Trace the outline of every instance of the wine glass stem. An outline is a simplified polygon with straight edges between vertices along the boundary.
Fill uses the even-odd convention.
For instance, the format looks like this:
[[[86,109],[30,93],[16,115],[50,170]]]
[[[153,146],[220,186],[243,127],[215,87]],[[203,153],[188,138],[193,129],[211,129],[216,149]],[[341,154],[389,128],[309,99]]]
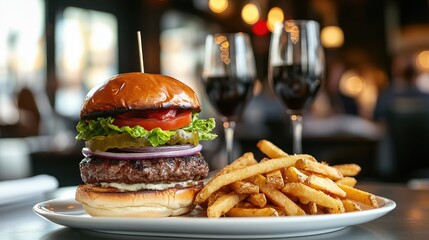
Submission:
[[[224,129],[225,133],[226,147],[227,152],[227,156],[228,164],[232,163],[234,159],[233,158],[233,151],[234,135],[235,127],[236,123],[233,121],[225,121],[223,124]]]
[[[292,114],[290,117],[292,125],[293,135],[293,148],[294,154],[301,154],[302,152],[302,115]]]

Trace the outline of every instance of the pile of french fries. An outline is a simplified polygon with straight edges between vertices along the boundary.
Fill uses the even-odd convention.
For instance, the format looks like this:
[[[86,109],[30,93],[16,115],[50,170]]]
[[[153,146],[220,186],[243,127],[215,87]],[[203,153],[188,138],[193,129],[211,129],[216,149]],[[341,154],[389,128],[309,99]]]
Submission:
[[[355,188],[357,181],[355,177],[361,170],[360,166],[353,164],[346,164],[330,166],[326,163],[318,162],[314,157],[305,154],[295,155],[289,155],[274,144],[266,140],[260,140],[257,145],[258,149],[267,157],[258,162],[254,157],[253,153],[247,152],[233,162],[222,169],[212,178],[196,196],[195,203],[206,209],[208,218],[218,218],[222,216],[233,217],[284,216],[310,215],[359,211],[363,209],[360,207],[366,205],[371,208],[377,208],[378,204],[375,195]]]

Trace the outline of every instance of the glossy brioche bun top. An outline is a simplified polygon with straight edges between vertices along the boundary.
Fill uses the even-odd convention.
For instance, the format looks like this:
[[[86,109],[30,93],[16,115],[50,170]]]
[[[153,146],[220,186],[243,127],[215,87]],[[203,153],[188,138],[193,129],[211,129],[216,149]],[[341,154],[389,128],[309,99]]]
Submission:
[[[192,110],[194,112],[200,112],[201,110],[199,101],[195,92],[190,87],[176,79],[168,76],[157,74],[150,74],[138,72],[134,72],[115,75],[105,83],[92,89],[87,95],[82,107],[80,115],[81,119],[90,119],[103,116],[110,116],[115,114],[119,114],[130,111],[140,111],[152,109],[167,109],[171,108]]]
[[[201,190],[201,186],[197,186],[186,188],[171,188],[164,190],[152,191],[122,192],[103,190],[99,187],[94,187],[90,185],[79,185],[76,190],[75,200],[80,202],[87,213],[92,216],[109,217],[159,217],[178,216],[190,212],[195,208],[194,199],[197,193]]]

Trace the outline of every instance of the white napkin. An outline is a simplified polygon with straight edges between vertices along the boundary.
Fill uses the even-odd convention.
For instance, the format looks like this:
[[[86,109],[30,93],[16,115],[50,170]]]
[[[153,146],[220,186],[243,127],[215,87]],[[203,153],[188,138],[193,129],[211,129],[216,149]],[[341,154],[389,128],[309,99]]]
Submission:
[[[38,197],[47,192],[58,188],[58,182],[56,178],[52,176],[46,175],[37,175],[37,176],[26,178],[21,179],[4,181],[0,182],[0,205],[12,203],[34,198]]]
[[[412,189],[417,190],[428,190],[429,188],[429,179],[427,178],[423,178],[425,179],[412,179],[408,181],[407,186]]]

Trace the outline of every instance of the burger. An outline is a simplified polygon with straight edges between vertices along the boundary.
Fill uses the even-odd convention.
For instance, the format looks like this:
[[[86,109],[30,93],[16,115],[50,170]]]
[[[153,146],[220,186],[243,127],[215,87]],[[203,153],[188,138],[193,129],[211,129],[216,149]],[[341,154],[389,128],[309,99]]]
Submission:
[[[203,186],[202,180],[208,175],[209,167],[201,153],[202,146],[199,141],[215,139],[216,135],[211,132],[215,126],[215,119],[200,119],[198,115],[201,109],[197,96],[191,88],[174,78],[163,75],[136,72],[119,74],[111,78],[103,84],[90,90],[83,103],[80,114],[80,120],[76,127],[78,134],[75,139],[85,141],[85,146],[82,150],[84,157],[79,166],[83,183],[77,187],[75,198],[90,216],[125,217],[158,217],[175,216],[187,213],[193,210],[195,196]]]

